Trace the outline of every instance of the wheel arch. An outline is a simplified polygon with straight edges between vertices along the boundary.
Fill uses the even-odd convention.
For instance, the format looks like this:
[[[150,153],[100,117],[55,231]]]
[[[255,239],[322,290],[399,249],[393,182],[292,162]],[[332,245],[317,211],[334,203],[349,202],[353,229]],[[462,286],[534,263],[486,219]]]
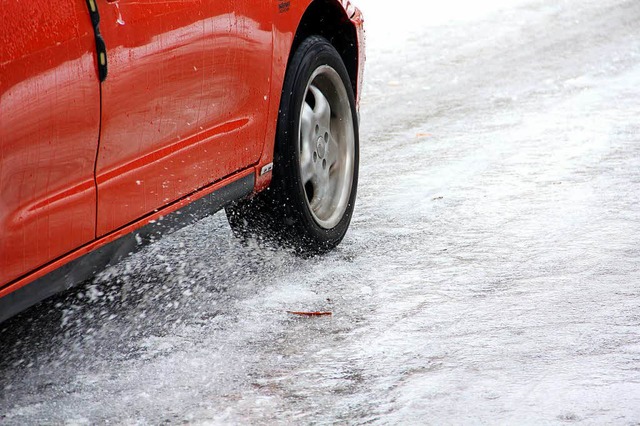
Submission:
[[[273,160],[277,120],[285,75],[289,65],[298,47],[308,36],[319,35],[328,40],[338,52],[346,67],[358,107],[361,93],[364,59],[364,20],[360,11],[351,5],[349,0],[302,0],[298,1],[276,0],[285,6],[274,16],[273,33],[274,52],[272,69],[269,113],[262,155],[256,167],[256,180],[255,193],[259,192],[267,188],[271,180],[271,172],[263,173],[265,166],[268,170]]]
[[[300,44],[308,37],[314,35],[322,36],[330,42],[338,52],[349,74],[350,80],[356,99],[359,98],[358,88],[359,68],[359,45],[356,27],[341,4],[335,0],[315,0],[310,3],[299,22],[290,51],[288,63]]]

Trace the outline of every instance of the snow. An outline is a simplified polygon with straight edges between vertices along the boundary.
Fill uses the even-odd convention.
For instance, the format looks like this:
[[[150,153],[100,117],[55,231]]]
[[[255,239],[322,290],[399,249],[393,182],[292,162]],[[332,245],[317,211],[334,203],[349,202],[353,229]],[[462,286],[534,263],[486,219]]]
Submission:
[[[495,1],[404,2],[407,10],[371,0],[360,0],[368,27],[368,59],[361,113],[362,165],[357,208],[350,232],[340,248],[321,258],[303,259],[253,243],[245,247],[233,238],[222,213],[199,222],[148,248],[88,284],[0,326],[0,423],[190,423],[197,424],[348,423],[405,424],[442,423],[636,423],[640,421],[640,190],[640,132],[640,38],[636,37],[640,3],[623,1]],[[301,318],[286,311],[331,311],[331,316]]]

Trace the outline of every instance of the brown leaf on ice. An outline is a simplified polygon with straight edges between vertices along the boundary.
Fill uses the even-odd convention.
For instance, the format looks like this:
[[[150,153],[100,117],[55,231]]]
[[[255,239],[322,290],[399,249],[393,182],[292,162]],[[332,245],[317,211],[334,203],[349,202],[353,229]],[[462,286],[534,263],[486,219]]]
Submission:
[[[308,311],[288,311],[286,312],[293,315],[304,316],[310,316],[308,317],[315,316],[331,316],[333,312],[321,311],[314,311],[316,312]]]

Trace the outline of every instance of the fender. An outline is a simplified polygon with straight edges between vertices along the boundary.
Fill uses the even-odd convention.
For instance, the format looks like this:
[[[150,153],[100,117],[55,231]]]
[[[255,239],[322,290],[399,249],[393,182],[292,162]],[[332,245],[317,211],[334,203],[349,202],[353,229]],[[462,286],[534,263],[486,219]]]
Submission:
[[[273,21],[273,58],[268,121],[262,155],[256,169],[256,176],[254,194],[263,190],[270,184],[272,173],[261,173],[264,167],[268,169],[273,162],[276,129],[281,95],[281,90],[289,60],[294,52],[296,39],[303,31],[304,17],[311,7],[321,7],[325,10],[333,5],[333,9],[340,11],[340,15],[334,25],[348,25],[354,30],[356,38],[355,52],[356,70],[353,80],[356,99],[356,107],[359,108],[365,60],[365,44],[364,21],[361,11],[349,0],[306,0],[302,1],[280,0],[274,0],[276,15]]]

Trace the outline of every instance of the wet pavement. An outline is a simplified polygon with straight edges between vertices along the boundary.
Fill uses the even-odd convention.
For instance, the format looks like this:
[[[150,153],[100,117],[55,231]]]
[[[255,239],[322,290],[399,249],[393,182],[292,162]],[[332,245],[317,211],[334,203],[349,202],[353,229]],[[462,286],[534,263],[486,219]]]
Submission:
[[[368,60],[361,112],[361,173],[355,218],[342,246],[324,257],[306,259],[235,240],[222,213],[182,230],[100,275],[95,281],[49,301],[0,325],[0,425],[40,424],[281,423],[413,424],[420,423],[592,423],[637,424],[640,418],[640,5],[637,1],[497,1],[481,6],[469,1],[453,0],[444,8],[407,0],[408,11],[360,0],[369,26]],[[306,318],[293,316],[286,311],[331,311],[333,316]]]

